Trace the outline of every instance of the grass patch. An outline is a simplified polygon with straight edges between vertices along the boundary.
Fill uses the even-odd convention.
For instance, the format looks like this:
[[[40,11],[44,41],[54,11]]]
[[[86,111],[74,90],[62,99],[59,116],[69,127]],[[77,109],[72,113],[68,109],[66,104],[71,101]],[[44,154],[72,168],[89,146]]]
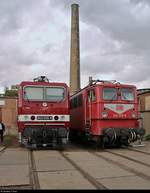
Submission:
[[[18,146],[18,142],[17,135],[4,135],[4,138],[3,145],[7,147],[9,146],[16,147]]]

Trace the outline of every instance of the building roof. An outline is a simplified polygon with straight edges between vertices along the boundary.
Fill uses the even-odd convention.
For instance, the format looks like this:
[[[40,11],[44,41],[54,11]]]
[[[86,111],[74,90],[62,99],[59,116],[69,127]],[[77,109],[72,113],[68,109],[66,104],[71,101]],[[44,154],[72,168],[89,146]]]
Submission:
[[[150,93],[150,88],[146,88],[142,89],[137,89],[138,95],[149,93]]]

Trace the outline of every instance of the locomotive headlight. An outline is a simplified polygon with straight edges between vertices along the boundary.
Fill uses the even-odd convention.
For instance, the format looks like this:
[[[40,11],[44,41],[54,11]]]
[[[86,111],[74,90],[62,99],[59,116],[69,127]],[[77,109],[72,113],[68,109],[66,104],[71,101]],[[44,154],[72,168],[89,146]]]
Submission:
[[[54,116],[54,119],[57,120],[60,118],[58,116]]]
[[[107,118],[108,117],[108,113],[105,111],[101,113],[102,117],[103,118]]]
[[[35,120],[35,116],[33,114],[31,117],[31,120]]]
[[[134,112],[132,112],[132,116],[131,114],[132,118],[136,118],[136,113]]]

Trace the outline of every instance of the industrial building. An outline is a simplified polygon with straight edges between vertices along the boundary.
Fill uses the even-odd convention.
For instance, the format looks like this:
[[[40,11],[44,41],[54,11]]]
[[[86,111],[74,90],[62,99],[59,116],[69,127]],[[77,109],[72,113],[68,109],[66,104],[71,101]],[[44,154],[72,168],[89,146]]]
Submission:
[[[17,97],[0,97],[0,120],[2,120],[2,121],[5,125],[6,126],[6,130],[5,134],[16,134],[17,130]]]
[[[138,95],[139,111],[140,111],[143,122],[143,127],[145,128],[146,132],[146,133],[150,133],[150,88],[147,88],[143,89],[138,89]]]

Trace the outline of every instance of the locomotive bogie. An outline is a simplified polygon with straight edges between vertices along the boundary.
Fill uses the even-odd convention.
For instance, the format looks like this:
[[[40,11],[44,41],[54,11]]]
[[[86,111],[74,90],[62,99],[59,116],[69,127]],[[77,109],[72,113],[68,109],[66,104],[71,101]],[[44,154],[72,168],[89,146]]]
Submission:
[[[67,128],[57,128],[52,127],[54,128],[47,127],[49,128],[37,127],[26,127],[23,131],[21,135],[21,143],[27,147],[53,147],[59,145],[63,145],[67,144],[68,140],[69,133],[69,129]]]

